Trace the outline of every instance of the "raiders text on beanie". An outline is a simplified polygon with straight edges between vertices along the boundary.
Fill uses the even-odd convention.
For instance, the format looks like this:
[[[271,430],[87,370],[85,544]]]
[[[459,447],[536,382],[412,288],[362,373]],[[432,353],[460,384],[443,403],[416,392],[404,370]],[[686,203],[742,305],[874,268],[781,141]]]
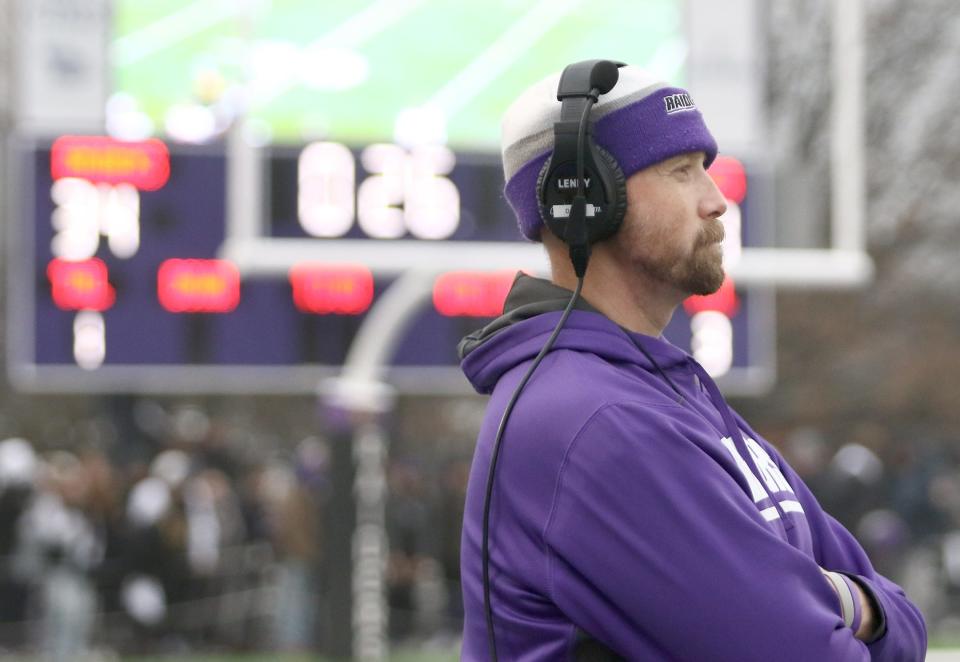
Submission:
[[[627,65],[620,69],[620,79],[610,93],[602,95],[591,111],[595,141],[616,159],[626,178],[642,169],[678,154],[701,151],[706,154],[706,166],[713,162],[718,146],[703,121],[701,114],[685,90],[670,86],[641,69]],[[537,197],[536,184],[540,170],[553,149],[554,123],[559,120],[561,104],[555,97],[560,74],[555,74],[531,86],[507,109],[502,121],[502,157],[506,182],[505,196],[516,214],[521,232],[528,239],[539,240],[542,224]]]

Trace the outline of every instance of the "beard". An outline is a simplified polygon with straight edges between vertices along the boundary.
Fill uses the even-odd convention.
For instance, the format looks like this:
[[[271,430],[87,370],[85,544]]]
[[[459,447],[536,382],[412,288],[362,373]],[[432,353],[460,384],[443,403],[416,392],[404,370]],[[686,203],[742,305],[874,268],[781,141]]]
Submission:
[[[724,228],[718,220],[702,227],[692,248],[686,251],[682,247],[672,243],[670,237],[647,238],[651,243],[648,250],[639,259],[639,266],[653,278],[691,295],[705,295],[715,293],[723,283],[725,276],[723,268],[721,243],[724,237]]]

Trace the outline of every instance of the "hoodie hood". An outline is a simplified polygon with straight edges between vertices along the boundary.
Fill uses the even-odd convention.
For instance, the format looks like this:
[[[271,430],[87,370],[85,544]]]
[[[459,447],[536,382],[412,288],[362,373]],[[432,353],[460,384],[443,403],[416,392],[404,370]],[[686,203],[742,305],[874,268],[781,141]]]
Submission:
[[[546,280],[529,276],[521,272],[517,276],[505,301],[503,315],[462,339],[458,346],[462,370],[478,393],[490,393],[502,375],[518,365],[535,358],[553,331],[573,293]],[[562,349],[589,352],[611,361],[634,363],[648,370],[666,370],[687,362],[688,355],[664,339],[631,332],[617,325],[581,297],[577,302],[554,345],[552,350]],[[652,365],[637,345],[641,346],[657,361],[657,366]]]

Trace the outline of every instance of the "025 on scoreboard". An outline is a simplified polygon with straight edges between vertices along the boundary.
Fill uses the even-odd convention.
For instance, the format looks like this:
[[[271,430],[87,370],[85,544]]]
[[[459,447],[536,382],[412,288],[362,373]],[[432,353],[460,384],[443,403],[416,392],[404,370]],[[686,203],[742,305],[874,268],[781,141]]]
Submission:
[[[226,159],[224,145],[170,148],[158,139],[127,143],[97,136],[64,136],[51,143],[22,143],[16,151],[19,199],[10,239],[8,366],[13,384],[24,390],[63,392],[312,392],[321,379],[337,374],[366,315],[395,279],[373,273],[364,263],[295,263],[284,277],[242,277],[237,265],[216,258],[226,238]],[[519,242],[513,215],[502,198],[502,172],[496,155],[454,152],[443,146],[411,151],[385,142],[359,147],[323,142],[300,146],[265,149],[263,237],[308,242],[375,241]],[[393,357],[388,378],[403,389],[426,392],[466,392],[469,388],[456,365],[455,347],[460,338],[498,314],[514,272],[473,272],[465,262],[463,269],[437,277],[431,303],[416,315]],[[772,376],[772,304],[768,293],[740,291],[730,281],[715,297],[690,299],[665,331],[668,338],[700,359],[731,392],[748,392]],[[740,245],[752,241],[747,172],[737,160],[722,156],[712,171],[728,198],[726,260],[736,260]]]

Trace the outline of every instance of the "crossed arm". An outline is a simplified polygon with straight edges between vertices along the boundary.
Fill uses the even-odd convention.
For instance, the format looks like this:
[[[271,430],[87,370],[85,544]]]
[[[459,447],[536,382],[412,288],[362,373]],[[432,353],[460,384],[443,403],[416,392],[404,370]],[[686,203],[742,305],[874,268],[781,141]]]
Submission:
[[[551,598],[573,621],[614,650],[633,659],[790,660],[923,660],[927,636],[922,617],[898,586],[877,574],[854,537],[826,514],[796,475],[783,463],[788,482],[795,487],[809,525],[815,559],[782,539],[763,521],[749,496],[728,488],[731,478],[716,466],[717,459],[684,438],[685,430],[672,427],[647,432],[661,438],[637,440],[629,422],[637,418],[613,407],[593,419],[585,447],[571,446],[561,471],[550,519],[544,530]],[[838,605],[836,588],[828,588],[820,568],[842,573],[853,582],[862,620],[855,630],[847,626]],[[800,514],[787,513],[801,527]]]

